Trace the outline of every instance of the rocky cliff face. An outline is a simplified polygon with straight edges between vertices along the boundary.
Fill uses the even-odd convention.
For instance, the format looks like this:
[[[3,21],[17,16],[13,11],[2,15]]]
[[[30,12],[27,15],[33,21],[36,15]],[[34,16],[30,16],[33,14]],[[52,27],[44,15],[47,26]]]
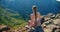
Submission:
[[[59,32],[60,30],[60,13],[55,14],[51,14],[51,13],[47,15],[44,17],[45,20],[43,24],[42,23],[42,28],[43,28],[45,32]]]

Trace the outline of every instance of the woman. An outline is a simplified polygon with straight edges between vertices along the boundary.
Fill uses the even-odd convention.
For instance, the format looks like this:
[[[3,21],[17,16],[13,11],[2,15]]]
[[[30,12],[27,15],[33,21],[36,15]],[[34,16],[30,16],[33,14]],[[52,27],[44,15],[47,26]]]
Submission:
[[[39,12],[37,12],[37,8],[34,4],[32,8],[33,13],[29,16],[31,16],[31,27],[33,27],[35,29],[30,31],[31,32],[43,32],[41,25],[41,21],[39,20],[41,20],[41,16]]]

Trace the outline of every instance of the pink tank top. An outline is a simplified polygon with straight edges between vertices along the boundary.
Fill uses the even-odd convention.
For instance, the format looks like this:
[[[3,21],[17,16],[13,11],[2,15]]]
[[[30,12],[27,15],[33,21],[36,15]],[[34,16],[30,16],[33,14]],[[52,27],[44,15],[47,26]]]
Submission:
[[[40,20],[41,18],[40,14],[39,13],[38,11],[37,13],[37,25],[35,26],[40,26],[41,24]],[[34,26],[35,25],[34,21],[35,23],[35,16],[32,12],[31,17],[31,25]]]

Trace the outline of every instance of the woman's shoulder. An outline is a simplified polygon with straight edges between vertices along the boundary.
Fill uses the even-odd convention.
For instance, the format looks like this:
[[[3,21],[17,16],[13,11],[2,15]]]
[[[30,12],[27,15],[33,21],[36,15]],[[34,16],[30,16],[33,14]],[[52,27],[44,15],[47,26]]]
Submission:
[[[34,13],[31,13],[30,16],[34,15]],[[38,11],[37,14],[40,14]]]
[[[33,16],[35,14],[31,13],[30,16]]]

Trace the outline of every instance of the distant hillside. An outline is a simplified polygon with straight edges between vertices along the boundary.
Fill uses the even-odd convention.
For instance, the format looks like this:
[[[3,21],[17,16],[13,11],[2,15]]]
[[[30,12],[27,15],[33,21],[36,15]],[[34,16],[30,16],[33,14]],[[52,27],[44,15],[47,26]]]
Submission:
[[[18,27],[22,24],[24,25],[21,26],[25,25],[22,23],[27,23],[25,22],[27,21],[23,19],[21,15],[17,12],[16,11],[12,12],[12,11],[8,9],[4,9],[0,7],[0,24],[4,24],[11,27]]]

